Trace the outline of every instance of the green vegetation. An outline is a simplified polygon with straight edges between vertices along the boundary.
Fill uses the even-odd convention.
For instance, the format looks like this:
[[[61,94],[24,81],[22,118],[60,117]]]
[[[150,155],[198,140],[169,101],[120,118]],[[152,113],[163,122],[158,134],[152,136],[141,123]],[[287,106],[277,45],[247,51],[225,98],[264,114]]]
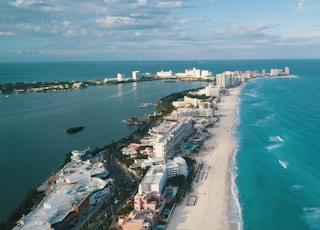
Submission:
[[[164,80],[164,83],[176,83],[178,81],[176,80],[172,80],[174,79],[170,80]]]
[[[149,81],[160,80],[155,78],[149,77],[141,77],[140,79],[136,80],[130,79],[123,81],[118,81],[118,80],[114,78],[112,79],[108,79],[108,81],[94,80],[90,80],[83,82],[87,85],[90,86],[113,85],[122,84],[126,83],[139,82]]]
[[[38,92],[64,91],[68,90],[73,88],[73,84],[75,83],[79,83],[81,82],[64,82],[55,81],[51,82],[34,82],[30,83],[26,82],[8,83],[0,84],[0,93],[5,94],[19,93]],[[79,88],[85,88],[86,86],[87,85],[81,84]]]
[[[65,158],[63,163],[60,167],[60,169],[61,169],[72,160],[71,159],[72,154],[73,153],[69,152],[65,155]]]
[[[202,95],[198,95],[188,94],[187,96],[191,98],[195,98],[203,100],[205,100],[210,98],[210,96]]]
[[[127,204],[121,207],[121,209],[120,209],[115,213],[118,215],[126,215],[130,213],[133,209],[134,208],[133,201],[133,200],[131,201]]]
[[[69,128],[65,131],[69,134],[76,133],[83,130],[85,127],[83,126],[80,126],[76,127]]]
[[[174,93],[161,99],[159,104],[156,108],[159,114],[165,115],[169,114],[174,110],[174,106],[172,104],[173,101],[176,101],[184,97],[185,96],[190,96],[189,93],[191,91],[195,91],[200,89],[202,88],[196,88],[198,89],[189,90],[181,91],[183,92]]]

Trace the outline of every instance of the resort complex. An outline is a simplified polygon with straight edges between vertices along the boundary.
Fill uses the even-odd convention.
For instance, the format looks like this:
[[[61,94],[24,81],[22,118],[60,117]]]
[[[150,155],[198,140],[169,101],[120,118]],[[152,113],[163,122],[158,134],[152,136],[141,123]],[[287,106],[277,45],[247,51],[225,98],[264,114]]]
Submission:
[[[173,111],[167,114],[155,114],[160,117],[156,125],[149,127],[147,134],[137,141],[121,147],[121,154],[126,158],[132,159],[132,164],[128,166],[122,165],[123,169],[140,183],[130,199],[133,203],[133,209],[126,214],[117,216],[117,220],[113,224],[119,228],[125,230],[176,229],[179,223],[175,222],[170,226],[170,218],[180,219],[175,212],[175,208],[184,207],[190,208],[197,204],[202,205],[209,199],[218,199],[214,202],[226,202],[224,196],[228,189],[225,184],[228,168],[228,161],[233,151],[231,131],[235,123],[234,119],[237,99],[241,87],[237,87],[249,79],[260,77],[289,75],[289,67],[284,70],[271,70],[270,74],[253,71],[242,72],[238,71],[233,72],[229,71],[213,76],[210,71],[195,69],[186,69],[184,73],[174,74],[171,70],[158,72],[156,77],[165,78],[171,78],[175,77],[183,79],[190,78],[195,79],[199,78],[212,79],[205,88],[190,92],[184,97],[172,102]],[[38,190],[44,192],[45,196],[37,206],[29,213],[21,217],[14,229],[71,229],[78,220],[96,205],[100,205],[113,195],[114,186],[118,186],[112,176],[112,172],[107,168],[106,151],[92,157],[90,150],[81,151],[73,150],[69,161],[59,172],[53,174]],[[191,189],[186,202],[177,206],[175,198],[180,188],[168,184],[171,178],[188,176],[191,170],[188,165],[187,158],[189,157],[196,161],[193,172],[199,187],[210,177],[210,183],[215,183],[215,197],[208,198],[213,192],[193,189],[195,185],[190,185]],[[209,212],[219,218],[226,212],[225,203],[219,205],[223,206],[221,213]],[[137,80],[141,76],[139,71],[133,71],[133,79]],[[126,80],[124,75],[118,73],[117,78],[120,82]],[[192,229],[202,229],[199,222],[195,224]],[[142,177],[138,177],[141,170],[145,172]],[[217,228],[221,227],[217,221]],[[238,91],[232,91],[235,87]],[[197,197],[205,197],[201,200]],[[222,191],[217,193],[217,189]]]
[[[102,162],[99,162],[98,159],[94,159],[90,158],[90,150],[80,151],[74,150],[72,152],[71,161],[61,169],[58,173],[54,174],[42,185],[37,189],[40,191],[44,191],[46,195],[39,205],[32,211],[20,219],[17,226],[13,229],[65,229],[69,228],[70,224],[80,216],[87,212],[90,207],[105,200],[110,193],[110,190],[112,186],[112,179],[108,179],[109,173]]]

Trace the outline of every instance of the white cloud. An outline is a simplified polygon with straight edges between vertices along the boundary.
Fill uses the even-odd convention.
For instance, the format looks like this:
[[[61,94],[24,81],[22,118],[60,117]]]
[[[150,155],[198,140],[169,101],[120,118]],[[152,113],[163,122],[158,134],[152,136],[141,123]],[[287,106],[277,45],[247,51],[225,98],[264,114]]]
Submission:
[[[246,49],[253,53],[252,48],[274,47],[275,44],[282,45],[298,44],[304,42],[319,47],[320,36],[315,34],[306,35],[317,31],[319,24],[314,12],[317,7],[309,7],[308,15],[302,18],[301,15],[290,13],[274,0],[267,4],[274,6],[272,11],[262,8],[257,12],[256,7],[260,4],[245,0],[231,8],[224,1],[208,0],[92,0],[4,0],[6,4],[1,4],[0,31],[0,37],[11,36],[6,42],[12,42],[11,46],[24,52],[35,49],[51,51],[55,50],[72,53],[80,45],[83,49],[83,54],[92,52],[92,56],[96,58],[95,51],[103,57],[112,49],[123,55],[151,49],[155,51],[151,55],[164,54],[176,49],[181,57],[186,54],[206,52],[211,55],[210,49],[221,52],[225,48],[228,52]],[[297,11],[306,9],[311,2],[310,0],[290,0],[290,8]],[[0,53],[11,52],[4,49]],[[3,43],[5,48],[10,46]],[[278,23],[288,21],[292,23]],[[314,5],[319,4],[313,0]]]
[[[13,32],[4,31],[0,31],[0,36],[13,36],[17,34]]]
[[[299,10],[303,10],[305,6],[305,4],[306,4],[308,0],[298,0],[297,9]]]
[[[112,27],[128,25],[134,25],[135,23],[135,19],[129,17],[119,16],[106,16],[106,17],[98,19],[95,21],[99,24],[106,27]]]
[[[297,45],[308,45],[312,44],[320,46],[320,33],[318,32],[313,32],[315,33],[305,34],[297,34],[289,36],[283,36],[277,44],[278,45],[288,45],[292,46]]]
[[[210,48],[215,49],[224,49],[222,50],[229,49],[252,49],[256,48],[256,46],[252,44],[230,44],[226,45],[218,45],[210,46]]]
[[[191,21],[187,19],[183,19],[179,20],[179,22],[180,25],[185,25],[191,23]]]
[[[156,6],[159,8],[169,9],[178,8],[182,6],[182,2],[180,1],[165,1],[163,2],[159,2]]]
[[[14,6],[19,7],[27,7],[38,3],[42,3],[42,1],[32,0],[16,0],[12,3],[10,3]]]
[[[147,0],[137,0],[137,4],[140,5],[146,5],[147,4]]]
[[[18,29],[30,32],[37,32],[41,31],[42,27],[42,26],[36,24],[26,23],[21,23],[17,25],[17,27]]]
[[[62,22],[62,25],[66,27],[71,25],[71,22],[66,20]]]
[[[65,10],[61,7],[56,7],[52,6],[54,7],[49,6],[45,6],[41,8],[42,10],[51,12],[51,11],[53,12],[56,11],[54,12],[63,11]]]

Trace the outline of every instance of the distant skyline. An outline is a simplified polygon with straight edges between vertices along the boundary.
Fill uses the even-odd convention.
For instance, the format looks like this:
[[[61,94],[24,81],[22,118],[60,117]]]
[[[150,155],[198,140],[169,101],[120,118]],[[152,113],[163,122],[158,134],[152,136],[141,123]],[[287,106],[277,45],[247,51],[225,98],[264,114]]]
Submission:
[[[267,1],[245,0],[189,0],[179,1],[165,0],[161,1],[153,0],[10,0],[2,0],[0,4],[0,62],[13,61],[69,61],[156,60],[204,60],[227,59],[265,59],[304,58],[320,58],[320,21],[319,17],[320,1],[314,0],[271,0]]]

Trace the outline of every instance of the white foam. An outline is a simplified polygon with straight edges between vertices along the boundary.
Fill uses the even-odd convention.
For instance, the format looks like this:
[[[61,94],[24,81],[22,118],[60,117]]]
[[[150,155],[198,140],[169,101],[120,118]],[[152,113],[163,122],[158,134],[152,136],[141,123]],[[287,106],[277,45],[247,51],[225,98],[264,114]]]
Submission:
[[[235,181],[236,181],[237,175],[236,156],[238,150],[239,149],[235,148],[233,156],[233,160],[231,161],[229,166],[230,170],[230,177],[231,183],[230,187],[231,197],[229,205],[229,209],[228,213],[229,217],[229,222],[234,224],[236,225],[238,230],[244,229],[243,228],[243,222],[241,205],[240,204],[238,194],[238,188]]]
[[[247,93],[244,95],[252,97],[256,97],[258,96],[254,93]]]
[[[272,114],[270,115],[268,115],[263,118],[256,121],[254,125],[257,126],[262,125],[271,120],[275,118],[273,117],[276,115]]]
[[[296,184],[296,185],[291,186],[291,190],[294,191],[299,191],[303,189],[303,186],[301,185]]]
[[[269,139],[269,141],[274,142],[278,141],[277,137],[275,136],[270,136]]]
[[[269,141],[274,142],[284,142],[284,140],[279,136],[271,136],[270,138],[269,136]]]
[[[281,142],[285,141],[279,136],[277,136],[277,139]]]
[[[273,119],[275,115],[273,114],[269,115],[268,115],[263,119],[265,120],[269,120]]]
[[[279,160],[280,165],[284,168],[287,169],[287,168],[289,164],[289,163],[285,161]]]
[[[279,144],[276,144],[268,146],[267,147],[268,150],[272,150],[280,147],[281,146],[280,142]]]
[[[309,225],[311,229],[320,229],[320,208],[318,207],[306,207],[308,208],[303,208],[304,214],[305,219],[308,224]]]

